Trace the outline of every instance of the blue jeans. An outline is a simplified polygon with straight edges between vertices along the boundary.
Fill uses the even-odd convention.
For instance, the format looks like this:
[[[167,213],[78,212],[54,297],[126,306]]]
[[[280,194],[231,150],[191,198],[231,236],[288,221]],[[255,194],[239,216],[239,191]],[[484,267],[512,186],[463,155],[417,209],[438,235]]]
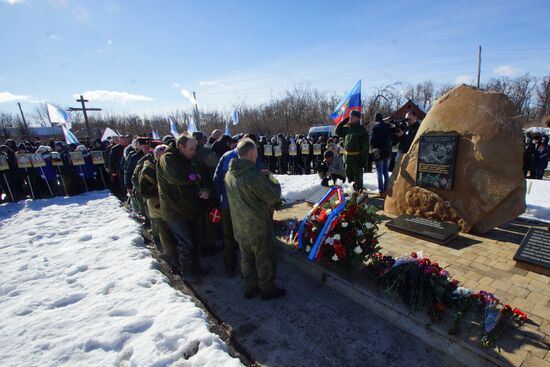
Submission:
[[[386,191],[389,179],[389,172],[390,158],[386,158],[388,159],[377,160],[375,161],[376,171],[377,171],[378,187],[379,192],[384,192]]]
[[[177,250],[182,273],[187,274],[193,273],[199,264],[199,259],[198,248],[196,240],[196,231],[197,225],[194,221],[188,220],[177,219],[168,221],[168,224],[177,242]]]

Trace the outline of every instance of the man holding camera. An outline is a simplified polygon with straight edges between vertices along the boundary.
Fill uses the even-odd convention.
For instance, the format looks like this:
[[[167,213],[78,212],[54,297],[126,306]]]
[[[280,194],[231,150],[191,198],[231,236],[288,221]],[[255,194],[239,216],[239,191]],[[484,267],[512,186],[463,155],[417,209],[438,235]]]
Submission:
[[[398,139],[398,152],[396,158],[396,162],[399,162],[401,156],[407,153],[410,148],[418,130],[420,126],[420,122],[417,118],[415,111],[410,111],[405,115],[405,119],[407,124],[405,127],[397,126],[395,135],[396,135]]]
[[[363,168],[368,164],[369,148],[369,135],[366,129],[360,124],[361,112],[355,110],[350,113],[349,120],[347,118],[341,121],[337,126],[335,130],[335,134],[342,139],[342,145],[344,149],[344,154],[345,172],[349,182],[354,182],[353,187],[355,191],[363,191]]]

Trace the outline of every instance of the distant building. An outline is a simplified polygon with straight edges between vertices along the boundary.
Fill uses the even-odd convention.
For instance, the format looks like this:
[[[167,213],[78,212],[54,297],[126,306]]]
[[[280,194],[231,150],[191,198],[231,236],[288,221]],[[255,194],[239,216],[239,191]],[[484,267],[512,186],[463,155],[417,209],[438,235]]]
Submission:
[[[57,126],[52,127],[29,127],[26,136],[29,138],[39,137],[40,138],[53,138],[64,139],[63,131],[61,127]],[[10,137],[22,137],[20,128],[7,128],[2,130],[2,135],[7,135]]]
[[[423,120],[426,116],[426,111],[418,106],[418,104],[411,100],[408,100],[406,103],[390,116],[390,120],[400,120],[405,118],[406,113],[411,112],[415,112],[417,117],[419,120]]]

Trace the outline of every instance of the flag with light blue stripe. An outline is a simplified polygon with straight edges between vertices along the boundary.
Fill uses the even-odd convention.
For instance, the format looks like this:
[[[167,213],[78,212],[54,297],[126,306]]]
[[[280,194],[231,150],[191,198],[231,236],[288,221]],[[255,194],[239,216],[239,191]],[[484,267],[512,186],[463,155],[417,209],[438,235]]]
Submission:
[[[187,132],[190,134],[192,134],[197,131],[196,125],[193,119],[190,119],[189,124],[188,122]]]
[[[236,108],[233,112],[232,118],[233,122],[233,125],[238,125],[239,121],[238,111]]]
[[[176,138],[179,136],[179,132],[178,132],[176,123],[170,118],[169,117],[170,126],[170,130],[172,135]]]
[[[75,135],[63,124],[61,124],[65,138],[67,144],[79,144],[79,142]]]

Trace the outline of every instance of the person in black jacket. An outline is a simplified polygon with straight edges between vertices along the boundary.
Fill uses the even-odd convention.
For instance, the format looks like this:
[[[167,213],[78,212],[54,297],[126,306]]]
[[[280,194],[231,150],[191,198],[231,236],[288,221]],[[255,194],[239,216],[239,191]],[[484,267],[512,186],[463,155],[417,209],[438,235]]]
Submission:
[[[114,194],[120,198],[124,198],[126,193],[123,183],[123,167],[121,167],[121,163],[123,156],[124,149],[128,144],[128,140],[123,136],[117,138],[114,142],[119,142],[110,149],[108,156],[107,165],[111,178],[110,180],[111,184],[111,189]]]
[[[397,129],[395,135],[397,136],[399,144],[398,145],[398,154],[396,158],[396,162],[398,162],[401,156],[408,152],[413,141],[420,126],[420,122],[417,118],[416,112],[413,111],[406,113],[405,118],[407,122],[407,130]]]
[[[227,135],[222,135],[212,146],[212,150],[217,156],[218,161],[227,151],[231,150],[231,145],[233,141],[231,137]]]
[[[530,174],[530,178],[535,178],[535,159],[536,147],[531,136],[526,136],[524,145],[523,162],[523,171],[526,178],[528,177],[528,171]]]
[[[389,168],[392,149],[392,132],[389,124],[384,121],[381,114],[377,113],[375,116],[375,124],[372,130],[371,143],[373,150],[378,181],[378,189],[380,194],[384,195],[388,185],[389,179]]]

